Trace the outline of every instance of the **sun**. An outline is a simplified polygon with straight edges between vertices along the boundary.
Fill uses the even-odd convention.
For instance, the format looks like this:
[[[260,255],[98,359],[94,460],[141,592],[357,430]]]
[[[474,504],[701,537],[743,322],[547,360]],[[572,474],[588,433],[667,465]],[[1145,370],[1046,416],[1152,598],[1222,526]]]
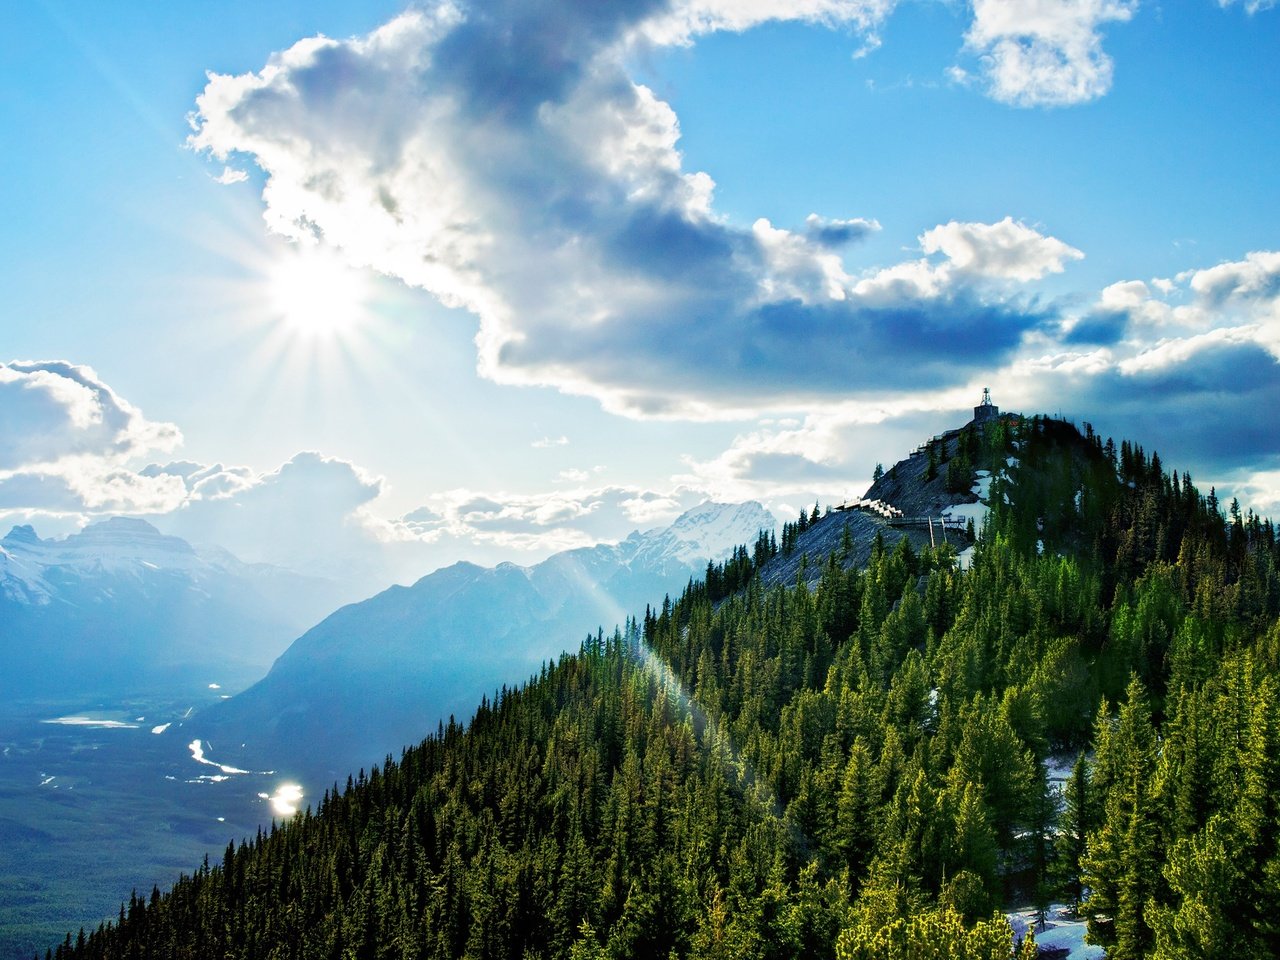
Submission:
[[[330,248],[319,246],[289,248],[271,267],[267,278],[272,314],[280,320],[291,334],[304,338],[320,340],[338,338],[354,331],[367,316],[371,285],[365,275],[349,266]]]

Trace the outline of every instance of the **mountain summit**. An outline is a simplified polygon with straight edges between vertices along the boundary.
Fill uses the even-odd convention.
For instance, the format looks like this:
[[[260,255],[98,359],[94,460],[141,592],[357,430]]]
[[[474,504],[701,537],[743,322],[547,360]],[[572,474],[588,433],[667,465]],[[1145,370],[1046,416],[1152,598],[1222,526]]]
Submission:
[[[668,527],[634,534],[628,539],[637,541],[637,559],[651,567],[663,563],[676,563],[688,566],[705,565],[709,560],[722,561],[735,546],[753,541],[761,529],[772,530],[776,523],[774,517],[755,501],[734,505],[708,501],[685,512]]]

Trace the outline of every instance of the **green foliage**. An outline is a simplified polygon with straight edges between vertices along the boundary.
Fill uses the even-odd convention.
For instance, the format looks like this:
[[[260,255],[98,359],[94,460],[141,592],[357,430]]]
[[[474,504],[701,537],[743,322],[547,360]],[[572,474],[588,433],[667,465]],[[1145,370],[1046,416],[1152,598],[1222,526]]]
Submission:
[[[325,796],[318,808],[229,851],[149,902],[134,901],[117,921],[57,949],[56,957],[412,956],[433,958],[1010,957],[1015,947],[1007,923],[989,917],[1011,891],[1041,901],[1055,884],[1089,917],[1091,935],[1112,957],[1280,955],[1280,731],[1276,717],[1280,598],[1275,529],[1248,514],[1227,521],[1191,484],[1126,442],[1119,452],[1056,421],[1002,421],[956,438],[947,478],[1018,459],[993,494],[992,518],[966,572],[956,569],[952,552],[874,545],[865,571],[826,561],[817,583],[766,589],[757,573],[822,518],[815,508],[716,565],[676,599],[548,666],[526,686],[485,701],[468,727],[455,724]],[[1045,756],[1066,749],[1080,756],[1060,803],[1046,781]]]
[[[998,917],[966,927],[961,916],[953,910],[945,908],[903,918],[897,918],[887,924],[862,922],[845,930],[836,942],[836,960],[1008,960],[1012,952],[1012,932],[1006,920]]]
[[[948,461],[945,477],[945,487],[948,493],[969,493],[974,481],[974,468],[967,454],[961,451]]]

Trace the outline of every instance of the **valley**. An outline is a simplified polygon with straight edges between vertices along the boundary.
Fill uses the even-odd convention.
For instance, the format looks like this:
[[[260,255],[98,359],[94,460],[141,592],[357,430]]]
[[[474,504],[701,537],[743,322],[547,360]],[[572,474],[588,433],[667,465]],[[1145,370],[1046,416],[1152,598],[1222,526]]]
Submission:
[[[131,890],[148,897],[154,884],[163,889],[207,855],[219,856],[229,839],[253,836],[260,826],[268,826],[275,812],[267,798],[282,784],[275,774],[226,775],[194,760],[183,725],[197,711],[219,701],[220,691],[193,685],[182,694],[141,695],[115,700],[49,700],[6,703],[0,710],[0,957],[25,960],[62,940],[66,932],[114,914]]]

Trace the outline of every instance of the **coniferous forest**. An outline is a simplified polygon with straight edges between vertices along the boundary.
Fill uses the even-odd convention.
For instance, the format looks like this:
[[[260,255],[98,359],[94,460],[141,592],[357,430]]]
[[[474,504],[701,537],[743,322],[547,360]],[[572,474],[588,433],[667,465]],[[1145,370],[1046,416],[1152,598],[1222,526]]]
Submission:
[[[1032,939],[1017,945],[999,909],[1012,902],[1072,901],[1088,919],[1090,935],[1113,958],[1280,957],[1280,544],[1271,523],[1205,492],[1134,443],[1115,444],[1059,420],[1004,418],[961,437],[962,470],[995,469],[989,516],[965,570],[951,547],[874,544],[866,569],[846,569],[842,552],[811,558],[795,585],[765,588],[757,572],[781,552],[768,536],[612,634],[600,632],[518,689],[498,691],[466,726],[451,722],[417,746],[329,791],[316,808],[228,849],[167,891],[131,896],[115,922],[66,938],[54,958],[414,957],[445,958],[921,958],[1035,956]],[[1047,761],[1067,753],[1078,759],[1062,790],[1049,786]],[[784,548],[803,551],[805,530],[787,527]],[[844,522],[815,510],[803,527]]]

